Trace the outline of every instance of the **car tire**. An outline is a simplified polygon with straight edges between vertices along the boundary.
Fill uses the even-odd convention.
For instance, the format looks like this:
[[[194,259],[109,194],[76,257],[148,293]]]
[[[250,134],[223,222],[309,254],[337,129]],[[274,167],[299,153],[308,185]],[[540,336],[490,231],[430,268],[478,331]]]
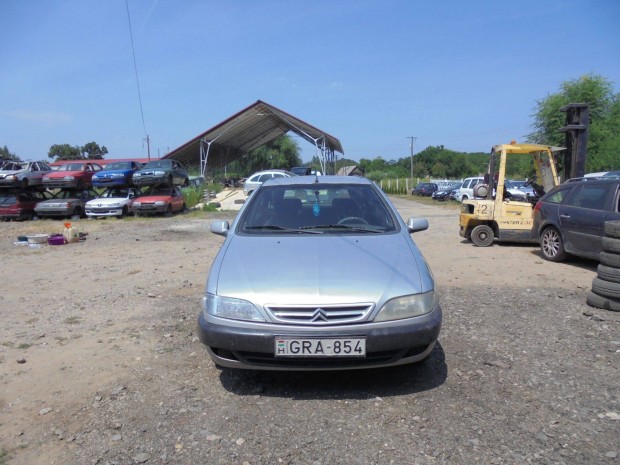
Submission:
[[[540,246],[543,257],[549,261],[558,262],[565,260],[568,255],[564,250],[562,237],[559,231],[554,227],[548,227],[542,232],[540,240]]]
[[[490,226],[486,225],[477,225],[472,231],[470,235],[470,239],[476,246],[481,247],[487,247],[492,245],[494,238],[494,231]]]
[[[602,250],[608,252],[616,253],[620,253],[620,238],[610,237],[603,237],[602,240]]]
[[[606,221],[604,224],[604,232],[606,236],[616,238],[620,238],[620,221]]]
[[[128,214],[128,210],[127,206],[124,206],[122,211],[121,215],[117,216],[118,219],[123,219]]]
[[[620,299],[616,299],[610,298],[596,294],[596,293],[592,291],[588,293],[586,301],[588,305],[598,308],[613,311],[620,311]]]
[[[166,217],[168,217],[172,216],[172,205],[170,204],[168,204],[165,214]]]
[[[620,299],[620,283],[617,283],[603,280],[599,278],[594,278],[592,282],[592,291],[597,294],[601,296],[616,299]]]
[[[617,268],[620,268],[620,254],[617,254],[605,252],[601,252],[600,255],[599,260],[600,258],[600,263],[606,266]]]
[[[597,270],[597,276],[602,280],[611,282],[620,283],[620,268],[613,267],[609,267],[601,264],[599,264]]]

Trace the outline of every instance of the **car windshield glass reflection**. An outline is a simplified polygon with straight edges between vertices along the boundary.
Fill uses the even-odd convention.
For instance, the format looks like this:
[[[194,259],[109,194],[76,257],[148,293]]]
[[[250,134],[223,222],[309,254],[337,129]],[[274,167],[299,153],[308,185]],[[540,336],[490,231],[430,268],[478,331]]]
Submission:
[[[396,231],[396,220],[391,214],[380,195],[370,186],[334,185],[318,184],[310,188],[292,185],[264,187],[256,191],[240,220],[238,230],[245,234],[266,234],[283,233],[316,234],[367,233],[380,233]]]

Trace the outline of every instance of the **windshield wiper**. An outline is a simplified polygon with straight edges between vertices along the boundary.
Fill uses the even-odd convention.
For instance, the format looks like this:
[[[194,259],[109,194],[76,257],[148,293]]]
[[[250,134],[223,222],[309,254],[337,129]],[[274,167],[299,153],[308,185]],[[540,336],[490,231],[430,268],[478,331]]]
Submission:
[[[327,225],[322,225],[306,226],[299,228],[305,230],[330,229],[344,229],[348,231],[361,232],[380,233],[384,232],[382,230],[350,225],[342,224],[325,224]]]
[[[263,230],[285,232],[289,232],[311,234],[324,234],[320,231],[308,230],[304,227],[298,229],[296,228],[288,228],[277,225],[262,225],[258,226],[250,226],[242,228],[245,230]]]

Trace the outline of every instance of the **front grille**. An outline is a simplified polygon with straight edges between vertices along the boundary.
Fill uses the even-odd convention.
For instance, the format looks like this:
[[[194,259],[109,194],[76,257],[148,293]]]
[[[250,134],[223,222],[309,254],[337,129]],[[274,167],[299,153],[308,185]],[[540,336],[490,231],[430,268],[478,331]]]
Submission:
[[[364,304],[329,306],[319,306],[315,305],[301,306],[266,306],[266,309],[275,322],[285,324],[305,325],[314,326],[324,326],[357,323],[366,321],[369,314],[375,305],[368,303]]]

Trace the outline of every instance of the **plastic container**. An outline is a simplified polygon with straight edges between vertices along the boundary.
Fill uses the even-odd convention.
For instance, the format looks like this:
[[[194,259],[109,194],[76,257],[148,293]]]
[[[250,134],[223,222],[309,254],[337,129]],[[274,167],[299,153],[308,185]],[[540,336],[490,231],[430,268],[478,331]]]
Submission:
[[[48,244],[51,245],[64,245],[65,243],[65,238],[63,234],[54,234],[48,237]]]
[[[27,236],[27,238],[29,245],[36,244],[46,244],[48,239],[48,235],[46,234],[34,234],[36,235],[31,235]]]
[[[66,243],[74,243],[79,241],[80,239],[80,235],[78,229],[69,222],[65,223],[64,224],[65,228],[63,234]]]

